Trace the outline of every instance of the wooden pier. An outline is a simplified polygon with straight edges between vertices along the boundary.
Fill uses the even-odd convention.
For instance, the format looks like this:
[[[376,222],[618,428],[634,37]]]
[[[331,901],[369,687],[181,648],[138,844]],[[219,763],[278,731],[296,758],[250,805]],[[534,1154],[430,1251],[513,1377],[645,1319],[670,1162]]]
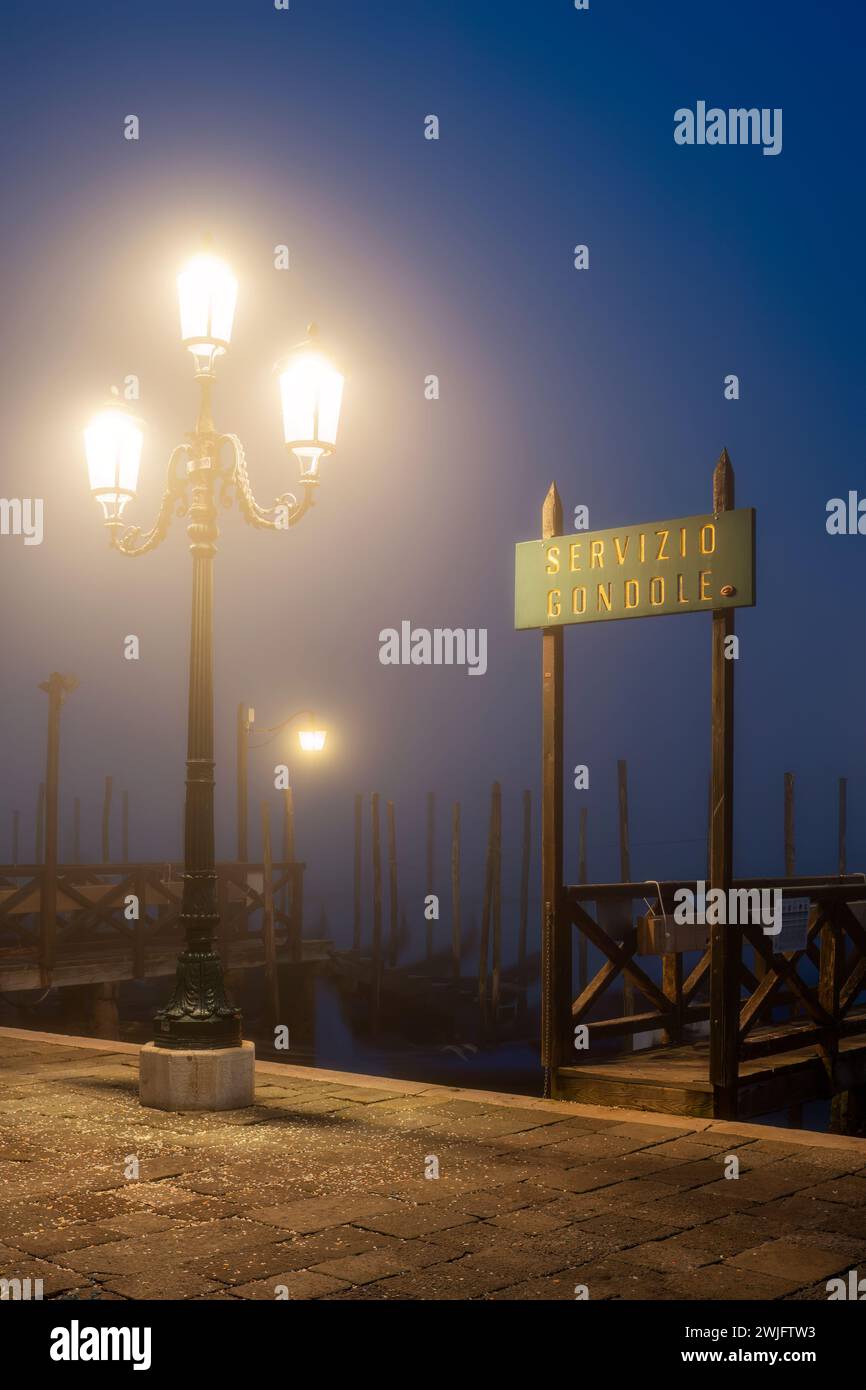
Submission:
[[[866,885],[861,875],[816,879],[793,878],[734,880],[734,890],[779,889],[785,897],[811,901],[802,950],[777,952],[759,924],[725,927],[736,952],[737,973],[734,987],[722,1002],[735,1037],[735,1111],[739,1117],[770,1113],[795,1104],[857,1090],[866,1084],[866,1008],[856,1006],[866,972],[866,933],[858,915],[866,905]],[[586,1023],[590,1046],[572,1052],[576,1061],[555,1067],[551,1090],[561,1098],[702,1116],[716,1116],[720,1103],[712,1078],[714,1015],[711,999],[712,941],[701,951],[678,950],[661,955],[661,982],[657,984],[638,959],[642,936],[640,924],[626,928],[617,942],[590,916],[589,905],[619,903],[630,917],[633,901],[644,897],[656,913],[672,917],[677,891],[697,885],[667,882],[588,885],[566,888],[564,909],[574,926],[602,955],[604,964],[570,1006],[562,1025],[574,1036],[575,1027]],[[592,1013],[620,976],[630,980],[642,1003],[617,1018],[592,1021]],[[604,1057],[602,1043],[657,1032],[663,1040],[659,1045]],[[708,1036],[693,1036],[702,1025]]]
[[[175,864],[149,863],[60,865],[54,874],[46,865],[0,865],[0,993],[70,985],[97,984],[174,975],[181,942],[179,923],[182,889],[181,869]],[[331,942],[303,938],[303,862],[277,863],[223,863],[216,866],[221,919],[219,946],[227,970],[237,970],[279,964],[300,964],[331,959]]]

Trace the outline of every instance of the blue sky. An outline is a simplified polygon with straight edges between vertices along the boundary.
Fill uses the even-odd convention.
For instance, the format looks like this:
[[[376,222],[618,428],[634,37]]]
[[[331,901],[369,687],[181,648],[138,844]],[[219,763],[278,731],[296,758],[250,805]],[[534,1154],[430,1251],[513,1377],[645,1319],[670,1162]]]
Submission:
[[[490,781],[503,781],[506,848],[517,844],[522,787],[539,787],[540,637],[512,630],[513,543],[538,535],[541,501],[555,477],[567,512],[585,502],[595,529],[709,510],[711,469],[723,445],[734,459],[738,503],[758,509],[758,607],[738,615],[736,871],[782,872],[782,772],[797,773],[798,869],[834,870],[836,777],[849,777],[851,868],[866,850],[866,750],[862,731],[864,538],[826,535],[826,500],[866,485],[863,475],[862,14],[855,4],[685,4],[545,3],[297,0],[283,13],[264,1],[17,8],[8,19],[2,90],[0,247],[5,268],[2,495],[45,498],[45,542],[38,548],[0,537],[5,645],[2,843],[15,806],[29,828],[44,759],[44,679],[52,669],[73,670],[82,683],[64,711],[63,804],[80,794],[94,855],[103,774],[131,791],[134,851],[151,858],[179,853],[189,586],[186,540],[179,525],[157,554],[131,563],[108,552],[86,481],[80,429],[112,383],[139,374],[147,433],[135,522],[150,522],[170,449],[194,423],[194,382],[177,338],[174,274],[207,228],[241,281],[233,348],[221,366],[216,421],[245,439],[254,484],[266,500],[294,481],[283,456],[273,362],[314,317],[348,369],[341,438],[312,515],[288,536],[258,536],[227,512],[217,564],[218,835],[221,854],[233,850],[233,707],[247,699],[268,724],[312,702],[334,730],[325,762],[293,767],[313,905],[325,900],[336,930],[351,886],[351,797],[375,789],[395,800],[406,915],[420,934],[424,793],[463,801],[470,871],[481,888],[480,842]],[[590,806],[590,876],[616,877],[615,760],[629,759],[634,872],[644,878],[701,871],[709,752],[709,619],[697,617],[593,626],[567,633],[567,764],[588,763],[591,789],[566,798],[572,878],[578,807]],[[417,625],[488,628],[488,674],[380,666],[378,632],[407,618]],[[673,138],[675,109],[696,104],[783,108],[783,152],[768,159],[755,147],[678,147]],[[250,801],[267,795],[270,762],[259,754]],[[123,662],[122,638],[139,634],[143,660]],[[123,141],[125,114],[140,116],[141,140]],[[574,271],[574,244],[590,246],[590,270]],[[277,243],[290,246],[291,270],[272,269]],[[424,400],[424,376],[440,376],[441,399]],[[740,376],[740,400],[723,399],[726,374]],[[440,117],[440,140],[422,138],[427,114]]]

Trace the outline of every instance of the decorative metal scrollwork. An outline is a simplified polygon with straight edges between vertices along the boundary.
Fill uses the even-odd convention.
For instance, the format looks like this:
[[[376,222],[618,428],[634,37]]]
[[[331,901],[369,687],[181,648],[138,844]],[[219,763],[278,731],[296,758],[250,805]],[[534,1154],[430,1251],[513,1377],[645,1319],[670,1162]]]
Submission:
[[[156,548],[166,537],[173,514],[181,517],[186,514],[188,504],[185,493],[186,478],[176,476],[177,461],[183,456],[190,457],[190,446],[185,444],[176,447],[171,454],[167,471],[166,484],[156,521],[146,533],[138,526],[123,527],[121,522],[113,523],[111,538],[113,547],[128,556],[138,556]]]
[[[228,443],[234,451],[234,466],[229,477],[223,485],[222,502],[226,506],[226,488],[233,485],[242,515],[249,524],[261,529],[283,530],[295,525],[312,505],[315,486],[315,479],[304,484],[304,494],[300,502],[294,494],[286,493],[277,498],[270,508],[263,508],[255,499],[249,478],[244,449],[240,439],[234,434],[220,435],[219,444]]]

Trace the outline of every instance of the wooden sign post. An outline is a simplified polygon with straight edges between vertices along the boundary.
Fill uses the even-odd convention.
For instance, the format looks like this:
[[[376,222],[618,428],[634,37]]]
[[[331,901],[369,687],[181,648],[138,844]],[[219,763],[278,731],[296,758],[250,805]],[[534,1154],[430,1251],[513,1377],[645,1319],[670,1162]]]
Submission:
[[[563,870],[563,632],[561,626],[543,629],[542,642],[542,942],[541,1051],[545,1072],[544,1095],[551,1096],[551,1075],[563,1062],[563,1036],[559,1022],[570,1008],[572,987],[571,927],[563,911],[562,896]],[[554,481],[550,487],[542,511],[542,534],[545,539],[556,537],[562,530],[562,504]]]
[[[709,877],[713,887],[729,890],[732,878],[733,793],[734,615],[736,608],[755,604],[755,511],[734,509],[734,474],[726,449],[713,472],[713,509],[710,514],[563,536],[563,512],[555,483],[551,484],[542,511],[542,539],[517,544],[515,560],[515,627],[542,629],[542,958],[541,1045],[546,1095],[556,1090],[556,1072],[566,1061],[572,1012],[571,918],[563,882],[563,627],[583,623],[697,612],[712,613],[712,755]],[[740,934],[725,927],[711,928],[710,1073],[716,1115],[736,1114]],[[666,998],[634,963],[634,945],[615,948],[609,957],[610,977],[622,969],[630,989],[635,980],[657,1003]],[[629,881],[625,769],[619,765],[619,793],[623,883]],[[596,925],[582,913],[583,931],[592,933]],[[674,978],[668,961],[667,984]]]
[[[710,881],[712,888],[729,891],[733,874],[734,663],[729,648],[734,632],[734,610],[730,609],[713,611],[711,695],[711,798]],[[741,944],[738,930],[723,924],[710,927],[710,1080],[714,1093],[714,1114],[722,1119],[735,1118],[738,1065],[739,979]],[[734,476],[727,450],[723,450],[713,474],[713,511],[717,516],[734,508]]]

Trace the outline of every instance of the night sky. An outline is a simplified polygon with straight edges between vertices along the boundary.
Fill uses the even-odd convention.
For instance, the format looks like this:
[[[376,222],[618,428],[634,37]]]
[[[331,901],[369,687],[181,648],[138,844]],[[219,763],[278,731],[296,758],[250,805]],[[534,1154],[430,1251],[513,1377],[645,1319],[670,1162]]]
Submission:
[[[424,795],[438,793],[440,887],[446,898],[447,803],[463,802],[468,897],[480,895],[483,829],[491,780],[503,781],[506,901],[516,893],[521,790],[540,786],[540,635],[513,631],[513,544],[540,535],[541,502],[555,477],[568,516],[583,502],[595,529],[710,511],[712,466],[725,445],[736,469],[738,505],[757,508],[758,606],[738,613],[736,873],[782,873],[782,773],[797,774],[797,872],[836,871],[836,778],[849,777],[849,868],[866,867],[863,609],[866,537],[826,534],[826,501],[865,486],[863,467],[863,14],[855,3],[640,3],[492,0],[294,0],[284,13],[265,0],[6,6],[2,103],[3,496],[45,499],[44,544],[0,536],[3,626],[0,856],[9,859],[11,809],[21,810],[24,856],[31,857],[37,785],[44,774],[46,697],[36,687],[55,669],[81,680],[63,712],[63,843],[75,794],[83,798],[84,857],[97,857],[103,776],[130,792],[133,857],[179,857],[184,753],[190,566],[182,523],[156,553],[132,562],[110,551],[88,486],[81,431],[112,385],[138,374],[146,429],[140,492],[127,520],[151,524],[171,450],[196,419],[192,361],[179,342],[174,276],[207,230],[241,282],[232,349],[219,365],[216,424],[245,440],[254,488],[265,503],[297,480],[283,449],[274,363],[314,319],[348,373],[337,455],[324,463],[317,507],[296,531],[253,533],[237,511],[223,513],[216,579],[217,836],[220,857],[234,856],[234,711],[244,699],[267,726],[312,703],[331,730],[325,756],[316,764],[275,745],[252,761],[251,807],[269,793],[273,762],[290,761],[313,918],[324,904],[338,940],[350,933],[352,794],[377,790],[396,801],[402,899],[416,942],[423,933]],[[617,878],[616,758],[629,760],[635,877],[695,876],[704,866],[709,737],[710,618],[682,616],[567,631],[566,767],[590,765],[590,791],[567,790],[568,878],[575,879],[577,810],[589,806],[589,877]],[[380,665],[378,632],[408,619],[416,625],[487,628],[488,672]],[[676,145],[673,112],[702,100],[708,105],[783,108],[783,150]],[[141,661],[123,660],[124,636],[140,637]],[[127,114],[140,116],[140,141],[122,138]],[[590,246],[590,269],[573,269],[575,244]],[[274,245],[285,243],[292,268],[274,270]],[[740,376],[740,400],[724,400],[727,374]],[[424,377],[436,373],[442,397],[425,401]],[[427,115],[439,116],[440,140],[423,138]]]

